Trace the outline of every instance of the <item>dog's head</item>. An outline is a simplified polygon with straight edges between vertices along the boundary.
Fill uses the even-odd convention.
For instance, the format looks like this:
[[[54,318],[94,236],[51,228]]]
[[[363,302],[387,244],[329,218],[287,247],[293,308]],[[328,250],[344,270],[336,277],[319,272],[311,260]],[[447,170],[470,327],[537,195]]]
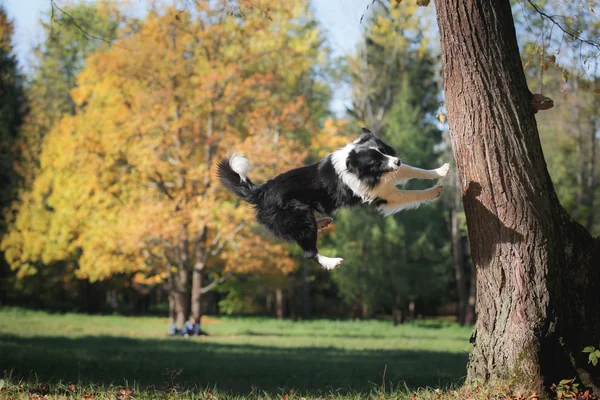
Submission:
[[[378,181],[383,173],[395,171],[401,166],[401,162],[393,148],[385,143],[372,132],[366,128],[362,128],[362,135],[351,144],[352,149],[349,152],[346,159],[346,165],[347,171],[356,175],[362,180],[371,180]]]

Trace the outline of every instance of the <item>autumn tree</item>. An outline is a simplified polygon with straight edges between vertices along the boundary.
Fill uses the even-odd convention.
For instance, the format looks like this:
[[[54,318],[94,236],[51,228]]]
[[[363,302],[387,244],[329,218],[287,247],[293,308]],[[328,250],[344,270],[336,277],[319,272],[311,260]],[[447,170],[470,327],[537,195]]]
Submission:
[[[437,0],[436,10],[441,46],[444,87],[454,154],[457,162],[473,260],[477,268],[477,304],[478,320],[473,334],[474,346],[468,369],[468,380],[487,381],[491,379],[513,377],[526,388],[537,388],[568,377],[578,376],[586,385],[599,386],[599,372],[588,361],[583,348],[600,342],[600,314],[596,311],[600,300],[600,264],[600,239],[592,237],[584,227],[569,216],[558,200],[544,160],[535,117],[544,118],[542,110],[536,115],[521,62],[509,0],[474,0],[463,2]]]
[[[13,31],[13,23],[8,19],[5,9],[0,6],[0,97],[2,101],[0,105],[0,239],[6,231],[5,209],[10,206],[16,195],[18,184],[18,175],[15,169],[15,148],[18,140],[19,132],[26,110],[26,100],[24,92],[23,78],[18,69],[18,64],[13,51],[12,39]],[[2,251],[0,251],[0,276],[6,275],[7,269]],[[0,286],[0,306],[4,300],[4,288]]]
[[[10,249],[7,255],[18,253],[20,260],[30,260],[16,264],[9,260],[16,273],[11,279],[11,286],[15,295],[25,298],[30,304],[46,306],[63,302],[74,295],[78,295],[73,273],[76,266],[70,259],[51,263],[43,255],[45,239],[49,234],[51,209],[42,202],[37,201],[33,192],[34,181],[40,172],[40,159],[45,139],[48,133],[63,115],[76,113],[75,105],[70,92],[76,85],[76,77],[84,67],[86,56],[109,46],[105,41],[92,38],[88,35],[105,38],[106,42],[114,39],[119,21],[119,10],[106,1],[95,4],[81,3],[61,8],[62,12],[48,13],[40,23],[43,28],[45,41],[33,49],[31,72],[25,89],[27,93],[29,112],[24,121],[13,149],[14,167],[18,177],[18,197],[6,211],[9,230],[0,245],[4,249]],[[82,298],[79,303],[85,307],[86,301]]]
[[[72,93],[76,113],[63,117],[48,136],[41,158],[41,171],[32,188],[36,207],[47,209],[47,236],[26,238],[22,249],[8,245],[9,262],[21,269],[35,261],[77,260],[77,275],[94,280],[105,279],[119,273],[134,274],[134,283],[167,285],[173,322],[181,326],[190,313],[199,320],[201,295],[234,273],[275,267],[285,271],[297,267],[284,244],[272,241],[253,226],[252,210],[230,197],[213,180],[214,160],[234,150],[247,153],[253,164],[253,179],[259,181],[279,171],[299,165],[306,155],[298,145],[320,131],[319,121],[309,113],[327,103],[327,88],[313,77],[322,53],[322,40],[305,3],[272,4],[267,19],[261,9],[233,7],[228,1],[195,4],[193,9],[155,8],[144,21],[128,25],[110,51],[99,53],[88,59]],[[17,223],[31,223],[25,210]]]

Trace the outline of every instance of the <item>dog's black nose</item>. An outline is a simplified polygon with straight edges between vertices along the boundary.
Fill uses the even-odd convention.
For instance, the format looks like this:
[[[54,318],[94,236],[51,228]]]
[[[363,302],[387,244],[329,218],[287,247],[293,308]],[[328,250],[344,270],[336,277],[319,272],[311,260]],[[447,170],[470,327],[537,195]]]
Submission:
[[[395,165],[399,167],[399,165],[400,167],[402,163],[400,159],[398,159],[395,161]]]

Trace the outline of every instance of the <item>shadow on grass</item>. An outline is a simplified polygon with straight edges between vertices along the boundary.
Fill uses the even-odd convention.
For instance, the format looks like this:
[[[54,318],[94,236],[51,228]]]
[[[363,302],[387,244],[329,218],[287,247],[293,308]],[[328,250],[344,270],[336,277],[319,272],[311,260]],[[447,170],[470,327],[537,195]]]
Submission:
[[[162,387],[176,384],[185,387],[213,387],[232,393],[245,394],[256,388],[274,395],[293,388],[297,393],[326,394],[333,391],[366,393],[381,385],[384,368],[386,368],[386,386],[407,384],[410,388],[447,386],[461,381],[466,369],[467,354],[397,350],[352,350],[329,347],[270,347],[241,344],[224,344],[201,340],[165,339],[139,339],[102,336],[92,336],[70,339],[59,337],[37,337],[25,338],[12,335],[0,335],[0,370],[10,370],[26,379],[36,376],[38,380],[104,384],[133,384]],[[177,377],[171,370],[183,369]]]
[[[246,330],[245,331],[238,333],[245,336],[290,338],[299,337],[322,337],[325,335],[329,338],[354,339],[367,339],[371,340],[376,339],[389,339],[393,338],[398,339],[420,339],[424,338],[416,333],[412,334],[400,333],[400,332],[393,336],[389,335],[381,335],[369,333],[353,334],[343,334],[331,333],[329,332],[325,334],[321,333],[299,332],[287,332],[289,333],[262,331]],[[444,341],[455,341],[463,343],[467,340],[463,337],[457,337],[453,338],[445,336]],[[440,329],[435,327],[432,329]]]

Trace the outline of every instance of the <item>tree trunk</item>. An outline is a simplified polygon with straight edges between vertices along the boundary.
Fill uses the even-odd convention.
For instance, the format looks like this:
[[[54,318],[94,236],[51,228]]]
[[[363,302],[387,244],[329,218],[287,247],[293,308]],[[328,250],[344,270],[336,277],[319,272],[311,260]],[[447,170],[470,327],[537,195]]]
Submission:
[[[397,295],[394,300],[394,304],[392,310],[392,317],[394,326],[396,326],[403,323],[404,321],[404,316],[401,308],[400,299]]]
[[[586,229],[591,230],[595,216],[595,201],[596,179],[596,158],[597,136],[597,118],[591,118],[589,126],[589,153],[587,179],[586,187],[587,193],[586,199],[587,207],[587,214],[585,224]],[[599,101],[595,100],[596,104],[600,103]]]
[[[79,306],[78,307],[80,312],[84,312],[86,313],[90,312],[90,283],[88,279],[78,279],[78,302]]]
[[[465,317],[464,325],[469,326],[474,324],[476,317],[476,295],[477,281],[476,270],[475,266],[471,266],[471,271],[468,302]]]
[[[203,309],[205,315],[214,315],[215,311],[214,302],[215,304],[215,293],[213,290],[209,290],[204,297],[204,303],[205,305]],[[208,283],[206,284],[210,284],[211,279],[209,275],[205,273],[203,276],[203,281]],[[202,312],[202,307],[201,310]]]
[[[190,297],[188,287],[188,272],[186,268],[179,268],[176,275],[175,288],[175,292],[174,296],[175,300],[176,324],[178,328],[182,328],[186,321],[187,320],[190,301]]]
[[[283,291],[281,288],[277,288],[275,291],[276,305],[276,318],[279,319],[283,319],[284,317],[284,308],[283,295]]]
[[[361,311],[362,311],[360,298],[356,297],[352,306],[351,312],[352,314],[352,320],[358,320],[362,318],[362,316]]]
[[[402,311],[399,307],[394,306],[394,307],[392,311],[392,315],[393,325],[396,326],[397,326],[403,323],[404,317]]]
[[[273,311],[273,293],[271,290],[267,289],[266,297],[265,302],[266,315],[271,315]]]
[[[195,268],[194,267],[192,277],[191,305],[191,314],[194,319],[199,323],[202,315],[202,306],[201,302],[202,298],[203,276],[202,269]]]
[[[199,325],[202,314],[202,295],[204,292],[204,271],[208,257],[207,251],[204,246],[208,232],[206,228],[204,228],[195,244],[194,261],[192,272],[192,280],[190,301],[191,305],[191,314],[196,320]]]
[[[453,259],[455,267],[455,276],[457,288],[458,299],[457,318],[458,322],[461,326],[465,325],[469,292],[468,294],[467,278],[463,248],[463,239],[459,228],[458,205],[456,205],[451,211],[451,230],[453,253]],[[460,201],[459,196],[455,196],[458,203]]]
[[[302,287],[303,291],[302,296],[302,305],[303,317],[306,318],[310,316],[310,282],[309,278],[310,276],[307,263],[309,262],[304,260],[303,265],[303,276]]]
[[[576,212],[577,218],[580,218],[585,199],[585,168],[584,145],[584,134],[582,126],[580,107],[581,107],[581,102],[577,100],[574,112],[574,116],[573,121],[576,126],[576,159],[578,163],[576,179],[577,181],[577,190],[576,195],[577,203]],[[579,91],[579,77],[573,80],[573,93],[577,98]]]
[[[367,319],[370,318],[369,311],[369,309],[367,305],[363,303],[362,306],[362,317],[363,319]]]
[[[176,304],[175,297],[175,293],[171,291],[168,296],[169,312],[169,324],[171,327],[174,326],[176,327],[177,321]]]
[[[287,296],[289,311],[290,318],[294,321],[298,321],[299,317],[297,310],[296,297],[296,282],[294,278],[290,278],[290,284],[287,292]]]
[[[413,320],[415,319],[415,309],[416,307],[415,300],[411,300],[409,301],[408,310],[408,317]]]
[[[436,0],[436,8],[440,37],[447,109],[454,154],[457,163],[473,261],[477,269],[477,321],[474,333],[474,347],[468,367],[468,381],[513,377],[523,386],[537,390],[542,383],[547,384],[577,375],[589,384],[587,370],[598,384],[598,369],[587,364],[583,347],[600,343],[600,305],[599,239],[593,239],[581,225],[573,221],[560,205],[546,167],[519,53],[509,0]]]

